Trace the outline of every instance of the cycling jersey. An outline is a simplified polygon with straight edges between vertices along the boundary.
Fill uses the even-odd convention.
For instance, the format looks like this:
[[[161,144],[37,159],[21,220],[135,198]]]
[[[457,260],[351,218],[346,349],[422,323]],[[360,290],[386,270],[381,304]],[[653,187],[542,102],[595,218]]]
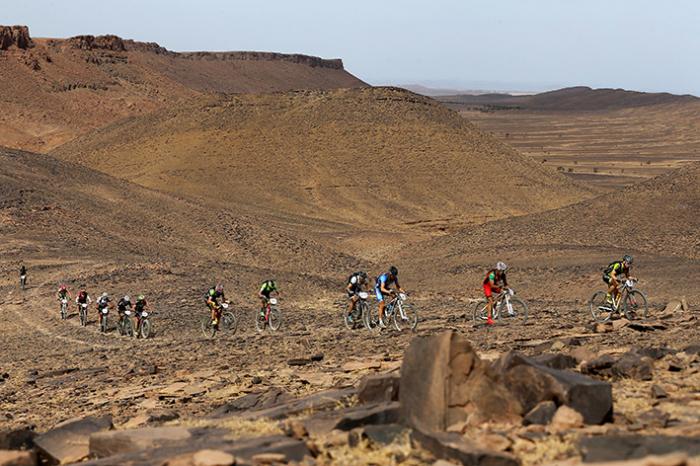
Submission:
[[[108,298],[100,298],[97,302],[98,309],[103,309],[107,307],[111,301],[111,299],[107,297]]]
[[[359,272],[352,274],[348,279],[348,285],[350,285],[350,290],[349,288],[348,293],[352,295],[361,291],[362,279],[362,274]]]
[[[497,286],[502,283],[502,285],[507,287],[506,273],[502,271],[498,271],[497,269],[491,269],[487,274],[483,282],[483,285],[492,284]]]
[[[121,298],[118,303],[117,305],[118,311],[123,312],[125,312],[127,309],[131,309],[132,305],[133,304],[129,301],[123,299],[125,298]]]
[[[278,291],[276,285],[273,281],[269,280],[268,280],[264,282],[263,283],[260,289],[260,294],[264,295],[268,299],[273,291]]]
[[[141,301],[136,301],[134,308],[136,313],[142,313],[147,304],[146,300],[139,300]]]
[[[84,304],[91,300],[90,299],[89,295],[87,293],[83,292],[78,295],[76,299],[76,302],[83,304]]]
[[[395,284],[398,289],[400,286],[397,277],[391,277],[389,273],[384,273],[377,278],[375,285],[375,293],[378,301],[384,301],[384,295],[382,291],[382,285],[387,289],[391,284]]]
[[[630,268],[625,266],[623,261],[616,261],[608,265],[608,266],[604,271],[604,275],[610,276],[614,272],[617,276],[621,274],[628,274]]]
[[[68,294],[68,291],[66,290],[59,290],[58,295],[59,299],[66,299]]]

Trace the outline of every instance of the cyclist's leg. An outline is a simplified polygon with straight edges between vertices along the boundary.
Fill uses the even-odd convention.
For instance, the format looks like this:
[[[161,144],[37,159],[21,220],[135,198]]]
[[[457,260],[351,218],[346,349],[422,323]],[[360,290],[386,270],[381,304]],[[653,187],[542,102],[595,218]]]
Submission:
[[[353,294],[349,293],[349,300],[348,311],[348,315],[351,315],[356,306],[356,304],[359,298],[356,294],[352,293]]]
[[[375,294],[378,301],[378,313],[380,325],[383,324],[384,315],[384,311],[386,304],[385,298],[381,291],[379,287],[375,287]]]

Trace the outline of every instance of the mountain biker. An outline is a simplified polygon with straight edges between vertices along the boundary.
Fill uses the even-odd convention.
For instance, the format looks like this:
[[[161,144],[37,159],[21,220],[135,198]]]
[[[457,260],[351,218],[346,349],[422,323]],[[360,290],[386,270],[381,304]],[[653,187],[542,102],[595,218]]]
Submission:
[[[66,285],[62,283],[59,287],[57,294],[57,298],[60,302],[64,299],[69,300],[73,299]]]
[[[98,310],[98,314],[101,314],[102,309],[108,308],[110,307],[111,299],[106,292],[103,292],[96,302],[96,305]]]
[[[268,279],[263,282],[259,291],[258,296],[261,301],[261,315],[264,315],[268,301],[269,301],[271,293],[275,292],[278,296],[280,293],[274,280]]]
[[[21,264],[20,270],[19,273],[20,277],[20,281],[23,285],[27,285],[26,284],[27,269],[24,264]]]
[[[359,298],[358,293],[367,290],[368,280],[368,274],[363,271],[352,273],[352,275],[347,279],[346,291],[349,299],[348,314],[350,320]]]
[[[493,312],[494,299],[493,295],[494,291],[497,294],[501,292],[503,288],[507,288],[508,287],[506,275],[507,266],[504,262],[498,261],[495,268],[488,271],[483,282],[483,290],[488,302],[487,307],[487,325],[493,325],[494,323],[492,316]]]
[[[608,285],[608,289],[606,297],[606,302],[609,304],[613,304],[617,298],[619,292],[618,287],[619,283],[618,279],[620,275],[624,275],[626,279],[634,279],[630,275],[630,268],[633,262],[633,259],[631,255],[625,255],[622,260],[612,262],[603,270],[603,281]]]
[[[117,302],[117,310],[119,317],[119,323],[121,324],[127,310],[131,310],[133,308],[133,304],[131,303],[130,296],[125,295]]]
[[[144,295],[140,293],[137,297],[134,307],[135,312],[135,316],[137,320],[137,324],[136,328],[138,329],[138,323],[142,317],[142,315],[148,308],[148,303]]]
[[[216,328],[218,328],[218,324],[221,313],[221,306],[219,300],[223,303],[227,302],[225,298],[224,287],[220,283],[215,286],[210,288],[207,294],[207,307],[211,310],[212,316],[212,325]]]
[[[396,295],[396,291],[389,288],[390,284],[395,284],[396,288],[399,292],[404,292],[398,281],[398,270],[395,266],[391,266],[388,272],[381,275],[377,278],[375,285],[375,291],[376,297],[379,303],[378,310],[380,328],[387,328],[383,321],[384,315],[384,310],[386,306],[386,302],[384,298],[389,295],[394,296]]]
[[[76,303],[78,307],[78,312],[80,312],[81,305],[85,304],[89,305],[93,301],[85,289],[81,289],[77,295],[76,299]]]

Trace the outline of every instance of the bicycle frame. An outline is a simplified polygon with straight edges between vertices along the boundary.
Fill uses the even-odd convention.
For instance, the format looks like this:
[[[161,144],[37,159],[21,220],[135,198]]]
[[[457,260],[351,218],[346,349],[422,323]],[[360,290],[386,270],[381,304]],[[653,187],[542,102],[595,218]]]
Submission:
[[[385,311],[384,316],[385,321],[392,317],[394,314],[397,306],[399,310],[399,314],[402,319],[407,319],[407,317],[403,310],[402,304],[404,300],[401,296],[401,294],[399,294],[391,300],[386,307]]]

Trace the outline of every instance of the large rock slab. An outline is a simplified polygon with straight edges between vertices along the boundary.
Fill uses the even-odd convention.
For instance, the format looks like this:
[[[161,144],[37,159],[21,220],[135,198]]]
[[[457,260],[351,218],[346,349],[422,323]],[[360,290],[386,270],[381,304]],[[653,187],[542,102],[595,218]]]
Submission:
[[[441,432],[436,432],[426,433],[414,428],[411,434],[412,441],[430,452],[436,457],[441,459],[453,461],[466,466],[518,466],[520,463],[518,459],[507,453],[485,450],[468,441],[459,434],[455,433]]]
[[[554,402],[558,405],[566,405],[581,413],[586,424],[599,424],[612,421],[613,408],[612,387],[610,383],[593,379],[575,372],[555,369],[543,366],[528,358],[515,353],[509,353],[496,362],[495,366],[500,373],[504,384],[517,399],[526,411],[530,411],[540,402],[549,400]]]
[[[340,403],[350,398],[356,391],[354,387],[328,390],[316,393],[309,396],[284,402],[269,408],[257,410],[250,410],[232,414],[242,418],[252,420],[265,418],[275,420],[279,420],[305,412],[321,411],[335,408]]]
[[[601,356],[583,364],[580,371],[585,374],[595,375],[617,379],[622,378],[630,378],[638,380],[651,380],[653,376],[653,362],[651,358],[641,355],[634,351],[630,351],[619,357],[607,354]]]
[[[398,401],[400,382],[400,376],[397,374],[390,373],[386,374],[374,374],[366,376],[361,380],[357,393],[359,403],[373,403]]]
[[[347,431],[359,427],[378,424],[391,424],[399,422],[400,418],[400,406],[398,402],[391,403],[383,403],[372,405],[362,405],[321,414],[305,419],[302,423],[307,432],[313,436],[325,435],[335,430]]]
[[[486,421],[509,422],[520,422],[523,409],[517,398],[498,381],[498,377],[487,362],[482,361],[466,339],[455,332],[449,331],[438,335],[414,338],[405,353],[402,366],[399,397],[403,422],[425,432],[446,430],[450,425],[466,422],[476,424]]]
[[[89,440],[89,451],[91,456],[98,458],[102,458],[120,454],[134,452],[158,447],[173,443],[181,442],[189,440],[192,436],[189,430],[183,427],[158,427],[152,428],[147,427],[141,428],[113,431],[100,432],[90,435]]]
[[[22,428],[0,431],[0,450],[13,450],[28,449],[32,448],[34,444],[33,440],[37,434],[31,427],[26,427]]]
[[[664,455],[681,452],[691,457],[700,455],[700,437],[684,437],[655,435],[651,436],[635,435],[608,435],[604,436],[585,437],[579,441],[579,446],[584,462],[618,461],[642,458],[649,455]]]
[[[112,426],[112,416],[95,417],[91,416],[80,419],[67,421],[47,432],[34,438],[34,443],[42,457],[51,463],[66,464],[81,461],[89,455],[89,437],[94,433],[109,430]]]

